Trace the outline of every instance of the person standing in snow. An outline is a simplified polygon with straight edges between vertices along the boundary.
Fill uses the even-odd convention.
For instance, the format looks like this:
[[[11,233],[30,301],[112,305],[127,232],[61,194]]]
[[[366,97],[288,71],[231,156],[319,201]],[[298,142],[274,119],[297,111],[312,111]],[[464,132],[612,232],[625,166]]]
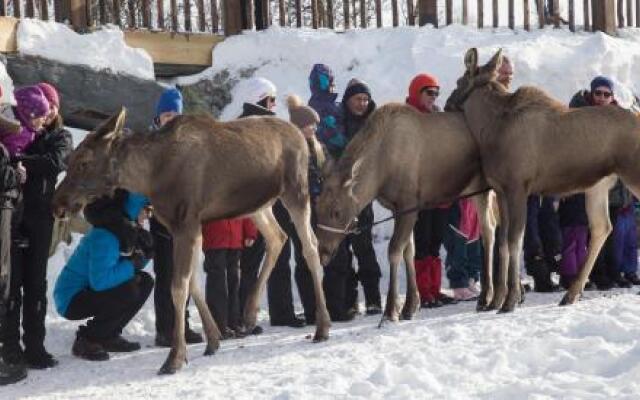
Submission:
[[[250,218],[235,218],[210,221],[202,225],[202,234],[203,238],[202,247],[204,254],[204,270],[206,274],[205,296],[208,307],[222,335],[222,339],[227,339],[244,336],[245,332],[242,326],[242,317],[240,313],[239,295],[240,273],[240,256],[243,248],[252,246],[257,236],[257,230]]]
[[[77,357],[92,361],[103,361],[109,359],[109,352],[132,352],[141,348],[139,343],[128,341],[122,337],[123,329],[142,307],[153,289],[153,278],[142,270],[148,263],[153,246],[150,240],[150,235],[140,226],[142,219],[146,217],[145,207],[149,200],[141,194],[126,192],[122,192],[122,211],[132,223],[137,225],[140,235],[131,255],[122,255],[117,236],[109,230],[101,227],[93,227],[82,239],[57,278],[53,294],[57,312],[68,320],[80,320],[91,318],[85,325],[79,327],[71,352]]]
[[[171,291],[173,264],[173,238],[167,229],[155,218],[150,218],[150,231],[153,237],[154,248],[153,259],[153,265],[156,278],[156,285],[154,291],[154,302],[156,321],[156,332],[155,345],[162,347],[171,347],[174,327],[175,313]],[[165,125],[183,112],[183,100],[182,95],[178,89],[172,87],[166,89],[162,94],[156,105],[156,116],[150,130],[156,132]],[[188,308],[185,308],[185,339],[188,344],[203,343],[202,335],[190,329]]]
[[[45,319],[47,308],[47,283],[46,274],[49,251],[54,220],[51,209],[51,201],[59,173],[66,169],[66,159],[72,149],[71,134],[65,129],[59,114],[59,96],[54,87],[48,84],[38,84],[38,91],[31,89],[27,92],[20,90],[16,91],[18,104],[14,110],[23,127],[34,129],[34,140],[13,160],[21,163],[26,170],[26,180],[23,186],[24,215],[17,228],[25,241],[12,247],[12,286],[6,325],[2,330],[3,358],[13,363],[26,363],[30,368],[39,369],[54,367],[58,362],[45,348]],[[18,98],[27,94],[29,99],[37,99],[38,110],[46,103],[48,112],[37,126],[32,121],[33,107],[21,108]],[[22,320],[24,352],[20,345],[20,312],[22,308]]]
[[[636,224],[633,215],[633,197],[619,180],[609,193],[609,213],[614,229],[613,233],[608,236],[598,257],[590,276],[591,279],[599,290],[607,290],[613,287],[630,287],[634,284],[640,284],[637,274],[637,253]],[[615,99],[613,82],[610,78],[603,76],[597,76],[590,82],[590,90],[581,90],[574,95],[570,102],[570,107],[575,108],[590,106],[597,106],[618,105]],[[581,209],[573,211],[579,213],[586,212]]]
[[[289,264],[281,262],[276,264],[267,283],[268,308],[271,325],[279,326],[300,327],[305,326],[305,320],[296,316],[294,312],[291,284],[291,276]],[[261,77],[256,77],[248,81],[246,86],[247,90],[246,101],[243,105],[243,111],[239,118],[244,118],[252,116],[275,116],[276,99],[277,91],[275,85],[270,81]],[[241,274],[240,285],[240,304],[241,314],[251,291],[256,285],[260,268],[266,250],[264,238],[259,232],[254,244],[243,250],[240,263]],[[273,206],[274,214],[280,223],[284,217],[283,211],[287,212],[279,199]],[[263,328],[257,324],[249,334],[259,334],[263,332]]]
[[[440,258],[440,250],[447,225],[447,221],[450,205],[446,204],[435,208],[423,210],[418,213],[418,218],[414,228],[416,279],[423,307],[439,307],[456,301],[441,293],[442,262]],[[442,111],[435,103],[440,91],[440,85],[435,77],[424,72],[415,76],[410,83],[406,103],[421,112],[426,114]]]

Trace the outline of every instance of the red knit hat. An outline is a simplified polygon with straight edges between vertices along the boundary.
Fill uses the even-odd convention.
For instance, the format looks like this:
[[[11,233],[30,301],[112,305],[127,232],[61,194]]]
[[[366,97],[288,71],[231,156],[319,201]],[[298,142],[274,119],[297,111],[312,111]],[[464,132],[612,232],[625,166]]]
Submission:
[[[43,93],[47,99],[50,105],[54,105],[59,108],[60,104],[59,103],[59,95],[57,90],[54,86],[46,82],[42,82],[37,84],[37,85]]]
[[[409,94],[406,100],[407,103],[415,107],[420,108],[420,98],[422,90],[429,87],[435,87],[440,88],[439,84],[437,80],[434,76],[425,73],[416,75],[412,80],[409,86]]]

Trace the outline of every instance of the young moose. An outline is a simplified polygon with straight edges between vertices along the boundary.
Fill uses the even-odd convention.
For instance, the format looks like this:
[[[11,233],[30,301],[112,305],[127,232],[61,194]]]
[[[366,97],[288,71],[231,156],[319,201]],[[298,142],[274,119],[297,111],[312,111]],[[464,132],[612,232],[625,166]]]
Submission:
[[[89,201],[120,188],[144,194],[153,203],[155,215],[174,237],[174,273],[171,291],[176,312],[172,348],[159,374],[173,373],[180,368],[185,360],[184,310],[188,293],[192,294],[202,320],[207,339],[206,355],[213,354],[219,345],[219,332],[195,280],[194,262],[199,243],[202,221],[250,215],[267,242],[267,255],[257,283],[245,307],[244,321],[248,328],[255,326],[259,298],[285,240],[285,235],[278,225],[271,211],[272,204],[279,198],[288,209],[302,242],[304,256],[312,274],[317,305],[315,342],[327,339],[330,323],[321,284],[321,267],[317,251],[317,240],[311,228],[307,175],[308,149],[304,139],[298,130],[288,122],[271,117],[256,117],[228,122],[219,122],[205,115],[179,116],[154,134],[123,134],[124,109],[87,136],[70,157],[68,172],[55,194],[53,202],[54,210],[59,216],[66,211],[77,212]]]
[[[529,194],[570,194],[584,191],[591,238],[586,263],[562,300],[561,305],[574,303],[582,291],[598,254],[611,228],[608,212],[608,190],[615,182],[616,174],[636,196],[640,195],[640,120],[630,112],[614,106],[589,107],[570,109],[535,87],[522,87],[510,94],[495,78],[502,61],[501,51],[497,52],[485,66],[478,66],[477,49],[470,49],[465,56],[466,71],[448,100],[446,110],[462,110],[468,125],[479,145],[483,169],[487,180],[497,195],[501,225],[498,241],[500,256],[499,281],[490,308],[508,312],[513,310],[520,297],[520,258],[526,214],[526,201]]]

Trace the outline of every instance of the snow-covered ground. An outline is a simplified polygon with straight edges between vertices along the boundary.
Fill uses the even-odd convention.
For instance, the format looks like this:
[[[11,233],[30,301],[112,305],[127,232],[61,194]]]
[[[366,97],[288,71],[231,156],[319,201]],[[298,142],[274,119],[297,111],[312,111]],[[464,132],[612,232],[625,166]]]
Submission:
[[[267,329],[262,336],[224,342],[215,357],[202,357],[203,345],[189,347],[189,364],[174,377],[155,376],[168,351],[152,347],[154,336],[153,306],[151,299],[124,333],[144,344],[139,353],[113,356],[110,362],[92,363],[71,357],[70,349],[78,322],[64,321],[49,305],[47,346],[60,360],[60,366],[50,371],[32,371],[27,381],[0,389],[0,398],[78,399],[181,398],[372,399],[385,398],[410,399],[640,399],[640,299],[635,290],[587,293],[583,302],[565,309],[556,306],[562,294],[528,295],[525,305],[509,315],[477,314],[471,302],[434,310],[421,310],[413,321],[388,324],[377,330],[378,318],[361,316],[351,323],[335,323],[328,343],[311,344],[312,329],[269,328],[264,308],[259,321]],[[625,104],[640,75],[640,30],[624,30],[620,39],[598,34],[571,34],[566,31],[549,29],[530,33],[504,30],[478,32],[458,25],[439,30],[410,28],[357,31],[341,34],[277,29],[230,38],[215,49],[216,65],[200,77],[226,68],[236,75],[242,69],[257,68],[256,74],[274,80],[281,94],[296,93],[308,98],[307,76],[314,62],[326,62],[336,71],[338,91],[343,92],[347,81],[355,76],[370,82],[377,102],[403,101],[409,80],[416,72],[427,71],[439,76],[446,97],[462,70],[462,56],[468,47],[477,45],[484,61],[500,46],[516,63],[515,86],[530,84],[542,87],[564,102],[598,73],[608,74],[620,86],[617,91]],[[393,225],[388,223],[375,228],[376,250],[383,267],[383,292],[387,283],[386,243]],[[69,247],[63,244],[51,259],[48,276],[51,286],[78,239]],[[236,87],[232,104],[224,111],[224,118],[233,118],[240,111],[243,83]],[[278,114],[287,117],[282,100]],[[83,135],[79,132],[73,133],[77,142]],[[191,319],[200,328],[197,316]]]

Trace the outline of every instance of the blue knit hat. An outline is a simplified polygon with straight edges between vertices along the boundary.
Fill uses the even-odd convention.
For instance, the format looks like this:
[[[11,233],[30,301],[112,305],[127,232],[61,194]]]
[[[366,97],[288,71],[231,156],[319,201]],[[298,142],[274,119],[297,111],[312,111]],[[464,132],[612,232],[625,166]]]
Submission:
[[[614,90],[614,84],[612,80],[604,76],[597,76],[591,81],[590,88],[591,88],[591,92],[595,91],[598,87],[608,87],[612,93]]]
[[[162,113],[169,112],[175,112],[182,115],[183,109],[183,99],[181,94],[179,90],[175,88],[167,88],[162,94],[157,104],[156,109],[156,116],[160,116]]]

